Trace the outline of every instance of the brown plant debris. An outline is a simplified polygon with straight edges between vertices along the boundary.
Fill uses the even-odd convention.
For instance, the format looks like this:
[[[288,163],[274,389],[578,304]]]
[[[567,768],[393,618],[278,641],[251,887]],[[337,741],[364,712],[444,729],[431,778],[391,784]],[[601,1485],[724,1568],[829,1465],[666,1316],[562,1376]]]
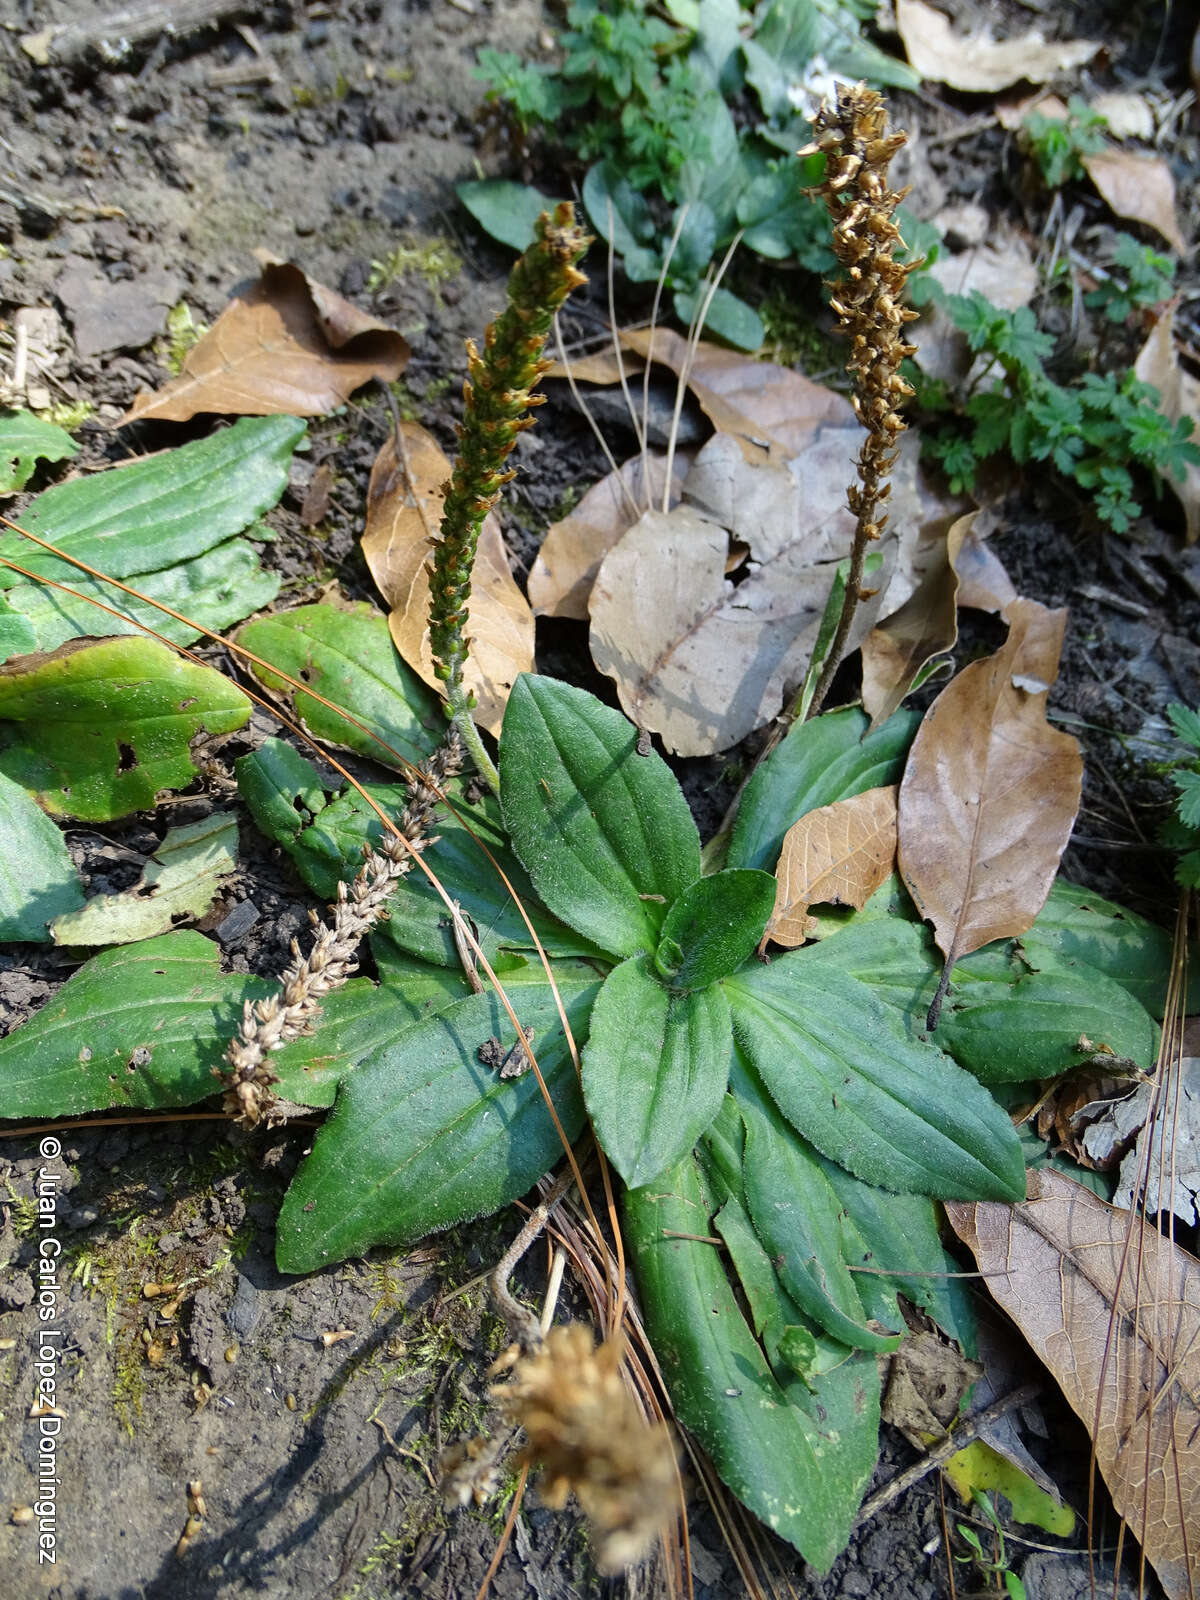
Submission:
[[[322,998],[346,982],[356,968],[357,945],[383,912],[396,882],[409,871],[415,854],[423,847],[442,783],[463,765],[463,747],[453,728],[442,745],[421,768],[409,787],[409,801],[397,822],[398,833],[388,833],[378,848],[366,850],[364,864],[349,887],[340,881],[328,924],[309,911],[317,935],[307,958],[294,938],[291,944],[293,961],[281,976],[281,991],[256,1002],[246,1001],[239,1032],[226,1051],[227,1073],[215,1073],[226,1081],[225,1110],[239,1121],[252,1126],[270,1116],[274,1099],[271,1086],[278,1078],[270,1069],[270,1055],[298,1037],[311,1034],[320,1015]]]
[[[1036,29],[998,41],[987,28],[967,34],[954,32],[949,17],[920,0],[897,0],[896,24],[910,61],[922,77],[968,92],[993,92],[1023,80],[1040,83],[1088,62],[1102,48],[1098,42],[1082,40],[1047,41],[1043,33]]]
[[[1200,1586],[1200,1320],[1200,1263],[1140,1218],[1106,1204],[1086,1188],[1047,1168],[1029,1174],[1029,1197],[1020,1205],[949,1203],[946,1208],[951,1225],[974,1254],[994,1296],[1050,1371],[1093,1438],[1097,1463],[1117,1507],[1173,1600],[1194,1596]]]
[[[590,1330],[580,1323],[552,1328],[540,1348],[516,1362],[510,1381],[493,1390],[508,1419],[524,1428],[527,1438],[523,1461],[541,1464],[540,1497],[550,1509],[561,1509],[572,1491],[591,1523],[596,1540],[597,1565],[602,1573],[615,1574],[640,1559],[674,1514],[677,1486],[675,1456],[667,1424],[647,1425],[621,1378],[623,1343],[618,1337],[595,1348]]]
[[[896,851],[897,789],[892,786],[876,788],[809,812],[792,825],[785,836],[776,875],[776,904],[763,938],[791,948],[800,944],[817,931],[817,921],[809,915],[809,905],[831,903],[853,906],[860,910],[893,870]]]

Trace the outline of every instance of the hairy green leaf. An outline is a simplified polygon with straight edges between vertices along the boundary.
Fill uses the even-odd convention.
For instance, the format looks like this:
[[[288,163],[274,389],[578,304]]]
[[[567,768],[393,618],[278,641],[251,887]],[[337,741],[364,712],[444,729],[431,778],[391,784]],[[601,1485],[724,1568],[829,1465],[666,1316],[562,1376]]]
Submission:
[[[902,1018],[860,981],[831,965],[808,965],[802,950],[724,980],[737,1039],[783,1114],[820,1152],[863,1179],[888,1189],[945,1197],[1016,1200],[1024,1194],[1024,1163],[1011,1122],[982,1086],[933,1045],[909,1038]]]
[[[309,731],[318,738],[405,771],[405,762],[421,762],[445,732],[445,721],[433,695],[399,657],[392,642],[386,618],[366,603],[344,607],[325,604],[303,606],[251,622],[240,630],[237,641],[265,661],[298,679],[356,718],[396,752],[394,756],[366,732],[303,691],[292,691],[277,674],[256,665],[253,673],[266,687],[281,692]]]
[[[326,794],[314,765],[284,740],[271,737],[254,751],[234,763],[239,793],[260,830],[270,839],[285,846],[290,844],[326,805]]]
[[[0,413],[0,495],[22,490],[31,477],[38,461],[59,461],[75,455],[78,448],[65,430],[25,410]]]
[[[694,1159],[688,1158],[656,1185],[626,1195],[626,1238],[633,1258],[647,1327],[680,1420],[696,1435],[728,1487],[777,1534],[791,1543],[819,1570],[826,1571],[846,1543],[877,1455],[879,1380],[874,1356],[858,1355],[814,1379],[811,1395],[800,1378],[780,1385],[742,1314],[717,1249],[696,1237],[708,1233],[710,1212]]]
[[[460,182],[455,191],[465,207],[490,237],[521,253],[534,241],[534,225],[543,212],[553,211],[556,202],[531,186],[499,179]]]
[[[860,711],[853,708],[825,714],[807,722],[794,724],[787,736],[753,775],[743,795],[734,827],[727,866],[774,869],[788,828],[808,812],[869,789],[899,782],[906,754],[920,720],[920,713],[899,711],[873,733],[868,733],[869,719]]]
[[[32,622],[21,612],[13,608],[4,596],[0,594],[0,664],[14,656],[29,653],[37,648],[37,638]]]
[[[704,987],[735,971],[753,953],[774,907],[775,880],[769,873],[735,868],[701,879],[684,891],[671,907],[664,922],[654,963],[659,974],[674,990],[684,991]]]
[[[588,1045],[583,1054],[583,1084],[588,1110],[601,1145],[628,1185],[649,1183],[688,1152],[721,1107],[728,1076],[732,1038],[728,1004],[717,986],[685,993],[672,992],[656,979],[650,957],[632,957],[608,974],[594,1008]]]
[[[521,675],[508,702],[499,748],[503,817],[515,849],[543,902],[562,920],[613,955],[628,956],[655,949],[667,907],[700,876],[699,840],[694,821],[672,772],[656,753],[637,754],[637,732],[626,718],[582,690],[545,677]]]
[[[76,910],[85,902],[82,885],[61,831],[23,787],[0,774],[0,939],[46,942],[51,938],[47,924],[55,917]]]
[[[160,791],[188,784],[196,774],[191,747],[201,733],[217,735],[231,732],[249,720],[250,703],[242,691],[214,669],[178,658],[169,648],[144,637],[119,638],[99,641],[70,641],[49,655],[22,657],[0,668],[0,772],[34,792],[48,812],[99,822],[153,807]]]
[[[1171,938],[1167,931],[1138,914],[1103,897],[1059,878],[1051,888],[1048,900],[1030,929],[1020,939],[1034,966],[1040,965],[1039,956],[1046,949],[1065,959],[1076,959],[1098,969],[1133,994],[1154,1017],[1162,1017],[1171,966]],[[1193,960],[1186,1008],[1200,1010],[1200,965]]]
[[[405,1030],[393,1044],[356,1067],[339,1087],[336,1106],[286,1195],[278,1224],[277,1261],[281,1270],[300,1274],[363,1253],[377,1243],[405,1244],[460,1221],[497,1210],[527,1190],[563,1152],[560,1137],[547,1110],[534,1072],[508,1080],[478,1060],[478,1050],[494,1037],[504,1047],[515,1044],[511,1024],[495,993],[470,995],[432,1019]],[[533,1048],[567,1139],[576,1137],[584,1121],[583,1104],[553,995],[542,978],[512,996],[521,1025],[534,1028]],[[559,986],[575,1038],[582,1039],[599,978],[564,974]]]

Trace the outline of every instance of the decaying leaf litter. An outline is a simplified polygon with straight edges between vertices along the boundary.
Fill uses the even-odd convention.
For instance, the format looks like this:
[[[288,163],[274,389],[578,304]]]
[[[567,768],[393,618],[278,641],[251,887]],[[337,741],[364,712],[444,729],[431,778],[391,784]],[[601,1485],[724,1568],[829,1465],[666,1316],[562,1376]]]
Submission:
[[[184,606],[184,610],[187,610],[187,606]],[[293,814],[296,814],[294,811],[293,812]],[[1055,597],[1051,597],[1049,598],[1053,598]]]

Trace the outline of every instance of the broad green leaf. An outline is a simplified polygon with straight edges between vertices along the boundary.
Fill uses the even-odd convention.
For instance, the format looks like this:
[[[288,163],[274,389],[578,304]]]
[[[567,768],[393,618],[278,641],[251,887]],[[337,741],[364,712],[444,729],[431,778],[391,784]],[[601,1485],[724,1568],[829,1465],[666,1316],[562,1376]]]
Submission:
[[[607,976],[594,1008],[588,1045],[583,1054],[583,1085],[588,1111],[600,1143],[626,1183],[632,1187],[648,1183],[687,1153],[721,1108],[727,1082],[732,1041],[729,1008],[722,992],[715,986],[686,993],[671,992],[655,978],[649,956],[630,957]]]
[[[37,638],[33,625],[25,615],[12,607],[4,596],[0,594],[0,664],[14,656],[29,653],[37,648]]]
[[[735,868],[699,880],[683,892],[667,913],[654,963],[659,975],[675,990],[684,991],[705,987],[734,971],[753,953],[774,907],[775,880],[769,873]]]
[[[460,182],[455,191],[465,207],[490,237],[521,253],[533,242],[535,224],[543,212],[553,212],[556,202],[531,186],[499,179]]]
[[[719,286],[710,298],[707,289],[677,291],[674,297],[674,310],[681,322],[690,327],[707,301],[707,308],[704,313],[703,332],[743,351],[754,352],[760,348],[766,336],[761,318],[751,306],[728,290]]]
[[[735,1065],[731,1082],[746,1129],[743,1181],[747,1208],[757,1235],[789,1296],[814,1323],[845,1345],[880,1352],[897,1348],[899,1336],[878,1333],[865,1326],[868,1316],[844,1260],[840,1205],[814,1150],[788,1126],[739,1059]]]
[[[701,875],[698,830],[676,780],[658,753],[637,754],[637,730],[621,715],[582,690],[548,678],[524,674],[516,680],[506,711],[500,743],[501,794],[504,820],[513,844],[543,902],[562,920],[613,955],[628,956],[655,949],[667,908]]]
[[[221,974],[219,946],[197,932],[188,929],[101,953],[83,965],[38,1013],[0,1041],[0,1105],[7,1117],[60,1117],[113,1108],[151,1109],[192,1104],[220,1090],[212,1071],[220,1066],[226,1043],[236,1032],[244,1000],[264,997],[272,986],[254,977]]]
[[[1171,966],[1171,937],[1167,931],[1127,908],[1059,878],[1032,927],[1020,939],[1034,966],[1040,966],[1038,955],[1047,948],[1061,958],[1079,960],[1101,971],[1132,993],[1156,1019],[1162,1017]],[[1200,964],[1193,960],[1186,1009],[1200,1010]]]
[[[242,539],[227,539],[223,544],[164,570],[137,574],[135,584],[141,593],[180,612],[200,626],[193,627],[82,572],[72,572],[69,586],[80,595],[93,597],[124,615],[117,618],[89,603],[36,583],[19,583],[8,592],[8,601],[28,618],[36,633],[37,649],[50,650],[72,637],[138,634],[140,622],[174,643],[187,644],[198,638],[204,628],[218,633],[276,598],[281,582],[280,575],[263,570],[254,547]]]
[[[727,866],[775,869],[786,830],[802,816],[815,809],[874,788],[899,782],[905,757],[920,720],[920,713],[900,711],[874,732],[868,734],[869,719],[856,707],[825,714],[805,723],[795,723],[785,738],[753,775],[743,795],[734,827]]]
[[[315,766],[281,738],[267,738],[255,751],[234,762],[239,793],[260,831],[277,843],[289,845],[326,805],[326,795]]]
[[[709,1209],[694,1160],[690,1157],[654,1186],[626,1194],[626,1237],[635,1268],[647,1328],[680,1420],[695,1434],[730,1489],[778,1535],[791,1543],[819,1570],[826,1571],[845,1546],[876,1459],[879,1416],[879,1380],[874,1356],[859,1355],[812,1380],[815,1393],[808,1394],[801,1379],[779,1384],[739,1307],[717,1248],[696,1238],[708,1231]]]
[[[598,235],[620,255],[627,275],[634,282],[654,281],[660,274],[664,252],[653,214],[645,197],[632,186],[614,161],[606,160],[593,165],[586,173],[582,189],[582,197],[590,219]]]
[[[61,831],[23,787],[0,774],[0,940],[47,942],[51,937],[47,924],[56,916],[78,909],[84,902],[83,888]]]
[[[420,763],[444,734],[446,723],[433,695],[399,657],[392,642],[386,617],[364,602],[344,608],[327,604],[304,606],[253,621],[239,631],[238,642],[271,665],[306,684],[356,718],[408,762]],[[303,691],[294,691],[294,706],[297,715],[313,736],[405,771],[404,763],[362,729]],[[256,666],[252,669],[261,683],[293,700],[293,690],[276,674]]]
[[[23,409],[0,414],[0,494],[8,494],[24,489],[39,460],[55,462],[74,456],[78,448],[65,430]]]
[[[511,1025],[495,993],[474,994],[401,1034],[393,1044],[356,1067],[340,1085],[336,1106],[286,1195],[278,1223],[277,1260],[281,1270],[300,1274],[364,1252],[376,1243],[405,1244],[460,1221],[497,1210],[527,1190],[562,1155],[562,1144],[532,1071],[507,1081],[478,1060],[478,1050],[493,1037],[508,1046],[515,1042]],[[552,993],[545,983],[532,983],[513,998],[521,1025],[534,1028],[533,1049],[567,1139],[575,1139],[584,1121],[582,1099]],[[564,976],[560,988],[573,1033],[581,1041],[599,979]]]
[[[909,1038],[902,1018],[864,983],[829,964],[806,966],[805,951],[778,956],[770,965],[745,970],[723,984],[731,1006],[735,1036],[784,1116],[823,1154],[866,1181],[888,1189],[947,1198],[1018,1200],[1024,1195],[1024,1164],[1012,1123],[982,1086],[935,1046]]]
[[[251,703],[233,683],[211,668],[178,658],[169,648],[145,637],[120,638],[99,641],[70,641],[51,654],[21,658],[0,668],[0,772],[31,790],[49,812],[98,822],[153,807],[160,791],[185,786],[196,775],[191,749],[200,734],[229,734],[248,720]]]
[[[237,871],[238,825],[231,812],[215,812],[197,822],[169,829],[137,883],[122,892],[93,896],[81,910],[64,912],[50,926],[56,944],[70,946],[129,944],[165,933],[179,923],[200,917],[209,909],[223,881]]]
[[[820,1342],[800,1311],[784,1290],[743,1204],[737,1198],[729,1197],[714,1216],[713,1224],[724,1243],[746,1300],[755,1333],[762,1342],[772,1371],[782,1383],[794,1375],[808,1383],[820,1372],[841,1364],[850,1355],[850,1348],[822,1337]]]
[[[232,426],[188,445],[53,487],[40,495],[22,515],[21,527],[114,578],[129,579],[197,557],[245,529],[277,500],[286,485],[290,458],[305,429],[303,421],[285,416],[241,419]],[[77,569],[10,532],[0,536],[0,554],[39,574],[73,584]],[[0,568],[0,589],[18,582],[17,575]]]

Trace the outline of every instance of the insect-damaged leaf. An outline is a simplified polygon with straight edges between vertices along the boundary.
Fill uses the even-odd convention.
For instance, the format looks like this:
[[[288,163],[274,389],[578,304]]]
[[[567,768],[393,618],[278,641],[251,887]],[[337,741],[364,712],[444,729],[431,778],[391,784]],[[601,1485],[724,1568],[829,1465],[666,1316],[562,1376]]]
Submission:
[[[277,1262],[284,1272],[308,1272],[364,1252],[376,1243],[406,1244],[461,1220],[497,1210],[527,1190],[563,1152],[560,1135],[548,1113],[534,1072],[505,1080],[478,1059],[478,1049],[491,1038],[512,1043],[512,1025],[494,992],[469,996],[429,1021],[406,1030],[395,1043],[355,1069],[342,1083],[334,1111],[285,1197],[278,1225]],[[520,1023],[534,1028],[533,1050],[568,1139],[576,1137],[584,1119],[582,1099],[554,997],[538,968],[527,986],[512,996]],[[583,968],[559,976],[559,986],[575,1038],[583,1038],[599,977]]]
[[[806,814],[787,831],[776,871],[776,902],[764,936],[787,948],[801,944],[816,931],[816,921],[807,914],[811,904],[837,903],[859,909],[892,872],[896,848],[896,787],[874,788]]]
[[[267,260],[258,283],[232,301],[206,335],[185,356],[181,374],[154,393],[140,392],[121,423],[150,418],[185,421],[200,413],[313,416],[332,411],[372,377],[393,382],[406,367],[410,348],[399,333],[365,314],[291,264]]]
[[[1078,809],[1083,766],[1077,741],[1047,724],[1044,699],[1057,673],[1066,614],[1021,598],[1009,607],[1010,636],[996,655],[969,665],[939,694],[916,735],[900,790],[898,856],[903,879],[923,917],[931,922],[949,969],[958,958],[995,939],[1020,934],[1030,927],[1046,900]]]
[[[946,1211],[957,1234],[972,1250],[993,1294],[1053,1375],[1094,1440],[1096,1460],[1118,1510],[1141,1545],[1172,1600],[1184,1600],[1200,1589],[1200,1553],[1194,1536],[1200,1512],[1200,1263],[1140,1218],[1107,1205],[1087,1189],[1047,1168],[1029,1174],[1029,1198],[1016,1206],[949,1204]]]
[[[0,772],[36,793],[46,811],[101,822],[154,806],[159,791],[185,786],[194,776],[193,745],[200,734],[224,735],[246,724],[251,704],[241,690],[212,668],[179,658],[170,648],[142,636],[70,641],[51,654],[20,657],[0,667]]]
[[[39,460],[58,461],[76,455],[78,447],[63,429],[23,410],[0,413],[0,494],[8,494],[24,488]]]
[[[428,632],[430,540],[440,525],[443,488],[451,476],[451,464],[430,434],[414,423],[401,427],[399,460],[392,439],[381,450],[372,469],[362,550],[376,584],[391,610],[389,621],[392,637],[402,657],[429,686],[438,688]],[[534,618],[510,571],[498,520],[490,514],[483,526],[472,576],[468,627],[472,650],[464,672],[466,688],[476,696],[475,722],[498,735],[510,689],[519,673],[533,669]]]

